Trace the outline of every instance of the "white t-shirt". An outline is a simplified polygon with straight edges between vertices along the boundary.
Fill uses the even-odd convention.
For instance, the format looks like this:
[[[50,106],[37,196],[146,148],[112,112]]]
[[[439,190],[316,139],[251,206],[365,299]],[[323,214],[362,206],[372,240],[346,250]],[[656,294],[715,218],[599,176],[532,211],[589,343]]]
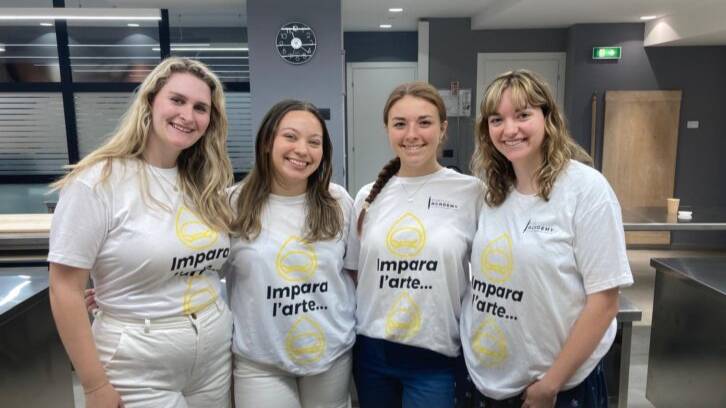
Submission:
[[[99,183],[103,163],[96,164],[80,174],[63,188],[52,220],[48,261],[89,270],[96,289],[96,302],[102,311],[119,317],[137,319],[150,319],[186,315],[200,311],[216,301],[222,288],[218,274],[229,253],[229,236],[225,233],[214,231],[204,224],[196,214],[184,204],[181,193],[174,190],[178,175],[177,169],[154,168],[142,162],[131,160],[114,160],[111,174],[105,182]],[[170,211],[142,199],[140,171],[146,171],[149,191],[154,198],[169,207]]]
[[[233,352],[247,359],[263,364],[272,365],[295,375],[313,375],[327,370],[337,358],[351,348],[355,340],[355,301],[353,280],[343,269],[352,210],[352,199],[342,187],[331,183],[329,190],[340,206],[344,217],[344,227],[339,238],[309,243],[303,241],[306,216],[305,195],[290,197],[270,195],[261,215],[261,234],[253,240],[233,239],[229,263],[225,266],[227,287],[234,318]],[[233,206],[236,199],[236,193],[232,193]]]
[[[519,394],[532,382],[543,377],[558,356],[585,304],[587,295],[620,286],[630,285],[633,281],[627,258],[620,209],[616,196],[603,176],[594,169],[572,160],[558,177],[551,192],[549,201],[519,193],[514,188],[502,205],[494,208],[484,207],[481,213],[471,255],[472,281],[464,301],[461,323],[462,341],[467,366],[477,388],[484,394],[495,399],[503,399]],[[565,390],[583,381],[610,348],[616,332],[616,323],[614,319],[592,354],[565,384]]]
[[[357,332],[366,336],[424,348],[452,357],[459,355],[459,317],[463,295],[467,285],[468,261],[478,213],[483,201],[482,184],[478,179],[444,168],[432,174],[420,177],[392,177],[368,209],[359,242],[357,234],[351,234],[351,251],[359,246],[357,296]],[[355,202],[356,214],[360,213],[364,201],[373,185],[369,184],[360,189]]]

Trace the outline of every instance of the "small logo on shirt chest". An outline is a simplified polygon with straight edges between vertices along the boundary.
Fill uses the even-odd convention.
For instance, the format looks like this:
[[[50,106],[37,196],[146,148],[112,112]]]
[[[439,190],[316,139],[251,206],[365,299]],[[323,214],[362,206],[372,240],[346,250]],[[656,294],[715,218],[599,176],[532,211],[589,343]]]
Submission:
[[[440,199],[431,197],[429,197],[427,207],[428,209],[432,209],[436,208],[445,209],[455,210],[459,208],[458,204],[452,202],[444,199]]]
[[[551,234],[555,232],[555,228],[553,226],[541,223],[534,222],[530,219],[521,233],[526,234],[527,232],[540,233]]]

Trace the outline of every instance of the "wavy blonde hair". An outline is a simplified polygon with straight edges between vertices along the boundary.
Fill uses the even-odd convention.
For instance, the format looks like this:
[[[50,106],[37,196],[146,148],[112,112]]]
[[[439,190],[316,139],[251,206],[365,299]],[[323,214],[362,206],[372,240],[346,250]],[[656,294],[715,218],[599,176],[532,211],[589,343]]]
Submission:
[[[226,147],[228,124],[225,107],[225,100],[221,83],[214,73],[205,65],[198,61],[182,58],[168,58],[155,67],[138,88],[132,103],[121,119],[117,128],[111,135],[107,142],[75,164],[67,166],[70,172],[50,186],[55,189],[62,188],[83,171],[100,162],[104,162],[100,182],[105,182],[111,174],[113,160],[118,159],[129,159],[144,162],[143,156],[152,128],[152,110],[153,100],[172,75],[183,73],[190,74],[205,82],[211,90],[210,122],[206,131],[197,143],[181,152],[177,160],[182,194],[187,205],[194,209],[203,221],[209,226],[221,231],[229,232],[232,216],[226,197],[225,190],[233,181],[232,170]],[[147,170],[138,172],[141,180],[141,191],[143,199],[165,209],[170,210],[167,206],[152,197],[149,192]]]
[[[264,117],[257,133],[255,147],[255,161],[253,169],[242,182],[234,205],[237,215],[233,222],[233,231],[248,241],[256,238],[260,233],[262,212],[271,192],[273,179],[277,175],[270,157],[277,131],[282,120],[287,113],[294,111],[304,111],[313,114],[320,124],[323,132],[322,144],[323,150],[322,158],[318,167],[308,178],[305,196],[306,212],[304,240],[310,242],[333,239],[341,234],[344,227],[343,213],[337,201],[329,192],[330,181],[332,176],[332,151],[333,147],[325,121],[315,106],[309,103],[295,100],[284,100],[274,105]]]
[[[592,166],[592,159],[573,139],[568,130],[564,116],[557,105],[549,88],[545,81],[535,74],[526,70],[516,70],[501,74],[487,87],[480,109],[480,117],[476,125],[475,151],[471,161],[472,173],[486,182],[487,186],[485,201],[489,206],[498,206],[504,202],[516,181],[516,177],[511,162],[495,148],[491,140],[488,123],[488,118],[496,113],[504,92],[509,89],[511,93],[512,103],[516,109],[523,109],[529,106],[542,109],[544,117],[545,133],[541,148],[542,156],[542,164],[536,171],[534,177],[540,197],[547,201],[557,177],[567,165],[571,158]]]

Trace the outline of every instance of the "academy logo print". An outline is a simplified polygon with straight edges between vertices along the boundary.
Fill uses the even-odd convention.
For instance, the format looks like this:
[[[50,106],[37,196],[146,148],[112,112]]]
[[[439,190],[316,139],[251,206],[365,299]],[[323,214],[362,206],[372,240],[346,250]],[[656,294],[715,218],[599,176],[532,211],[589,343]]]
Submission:
[[[314,275],[317,268],[317,256],[313,245],[304,241],[302,238],[295,236],[290,236],[283,244],[278,252],[276,259],[276,267],[278,275],[288,282],[308,282]]]
[[[512,240],[508,234],[504,233],[495,239],[489,242],[482,252],[481,259],[481,271],[488,281],[499,284],[506,282],[510,279],[513,269]]]
[[[178,238],[186,247],[195,250],[203,250],[209,248],[217,242],[219,236],[218,232],[211,229],[205,224],[190,210],[183,206],[180,206],[177,212],[175,222],[175,231]]]
[[[487,316],[477,329],[471,343],[471,347],[474,353],[482,365],[489,368],[497,367],[503,363],[508,357],[508,350],[506,337],[493,316]]]
[[[285,338],[285,348],[289,356],[296,364],[305,365],[318,362],[323,356],[326,350],[327,344],[325,335],[319,324],[312,318],[308,316],[302,316],[293,323]]]
[[[397,298],[392,307],[387,314],[386,319],[386,324],[385,328],[387,338],[398,340],[406,340],[415,336],[420,331],[422,318],[420,308],[409,294],[404,292]]]
[[[410,212],[406,212],[392,224],[388,232],[386,239],[386,245],[391,254],[401,258],[410,258],[419,254],[426,244],[426,233],[423,225],[419,219]]]
[[[218,294],[210,280],[205,276],[190,276],[187,280],[187,287],[184,294],[182,304],[183,314],[188,315],[202,311],[208,306],[216,302]],[[195,285],[196,281],[199,283]]]

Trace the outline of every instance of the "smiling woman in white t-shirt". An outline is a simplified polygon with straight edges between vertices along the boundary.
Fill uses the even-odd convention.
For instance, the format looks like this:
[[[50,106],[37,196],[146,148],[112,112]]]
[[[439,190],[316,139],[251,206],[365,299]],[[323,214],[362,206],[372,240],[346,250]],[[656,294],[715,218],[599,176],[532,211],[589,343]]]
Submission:
[[[152,70],[140,86],[131,105],[110,140],[76,164],[55,186],[61,189],[50,232],[50,301],[58,331],[85,391],[86,407],[195,407],[229,407],[231,368],[230,337],[232,324],[230,311],[221,298],[218,272],[229,253],[229,227],[232,217],[224,190],[233,180],[226,148],[227,125],[222,84],[204,64],[189,59],[169,58]],[[95,300],[100,310],[91,328],[82,296],[90,275],[95,285]]]
[[[344,268],[356,269],[347,259],[346,246],[352,211],[352,199],[342,187],[330,182],[332,174],[332,144],[323,118],[312,104],[287,99],[273,106],[264,117],[256,138],[254,167],[248,176],[232,190],[231,203],[237,214],[233,227],[238,237],[232,239],[230,259],[226,267],[227,288],[234,317],[234,393],[237,408],[260,407],[272,408],[325,407],[343,408],[348,406],[352,359],[350,350],[355,339],[355,301],[353,281]]]
[[[446,135],[446,108],[436,89],[424,82],[402,84],[392,91],[383,110],[383,121],[395,158],[384,167],[376,181],[363,187],[357,194],[355,205],[358,215],[358,234],[351,233],[351,253],[359,256],[357,264],[357,338],[354,357],[354,374],[361,407],[415,407],[448,408],[454,405],[454,380],[460,348],[459,319],[462,298],[467,284],[467,264],[478,212],[482,204],[481,181],[441,166],[437,157]]]
[[[611,345],[616,331],[615,317],[618,311],[618,288],[633,283],[626,254],[620,207],[616,197],[603,175],[581,162],[590,162],[589,156],[572,139],[548,86],[534,74],[521,70],[502,74],[486,89],[477,130],[477,148],[472,161],[474,172],[487,183],[486,205],[481,212],[471,254],[472,281],[464,301],[461,324],[463,350],[470,375],[479,392],[476,398],[487,407],[607,407],[605,380],[600,361]]]

